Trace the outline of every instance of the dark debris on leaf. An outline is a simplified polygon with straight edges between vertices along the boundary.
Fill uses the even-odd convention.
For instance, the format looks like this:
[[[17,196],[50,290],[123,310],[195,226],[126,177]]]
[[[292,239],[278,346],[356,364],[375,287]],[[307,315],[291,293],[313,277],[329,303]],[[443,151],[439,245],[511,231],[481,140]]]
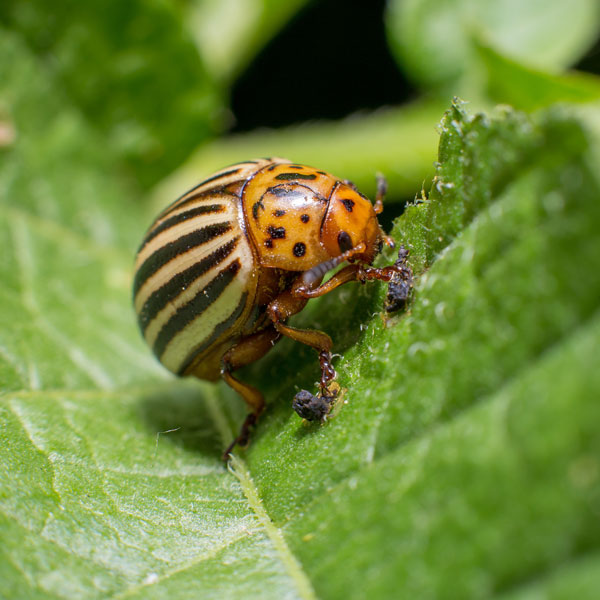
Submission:
[[[323,421],[330,411],[332,403],[333,397],[316,396],[306,390],[302,390],[295,395],[292,405],[294,410],[300,417],[309,421]]]
[[[399,247],[398,258],[393,265],[398,269],[389,283],[385,303],[385,309],[387,313],[393,313],[405,307],[413,286],[413,275],[412,270],[407,262],[408,251],[403,245]]]

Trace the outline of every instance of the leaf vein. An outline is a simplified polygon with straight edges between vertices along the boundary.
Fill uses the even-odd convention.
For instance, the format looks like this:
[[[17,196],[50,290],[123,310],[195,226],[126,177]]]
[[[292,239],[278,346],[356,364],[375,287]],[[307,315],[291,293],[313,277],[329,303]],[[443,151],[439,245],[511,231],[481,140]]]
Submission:
[[[316,600],[316,595],[311,583],[300,562],[291,551],[280,528],[276,526],[267,513],[258,494],[258,491],[244,462],[232,454],[230,459],[229,468],[239,481],[250,506],[263,527],[266,534],[276,551],[282,563],[296,586],[299,596],[304,600]]]

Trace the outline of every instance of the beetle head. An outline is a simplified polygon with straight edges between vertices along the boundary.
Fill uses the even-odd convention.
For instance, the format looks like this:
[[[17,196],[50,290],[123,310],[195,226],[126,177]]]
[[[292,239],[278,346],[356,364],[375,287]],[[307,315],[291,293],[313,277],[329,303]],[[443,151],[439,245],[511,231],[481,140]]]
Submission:
[[[370,200],[345,183],[339,183],[331,195],[321,234],[322,243],[330,256],[335,257],[355,249],[349,260],[357,260],[371,264],[381,248],[382,232],[373,207]]]

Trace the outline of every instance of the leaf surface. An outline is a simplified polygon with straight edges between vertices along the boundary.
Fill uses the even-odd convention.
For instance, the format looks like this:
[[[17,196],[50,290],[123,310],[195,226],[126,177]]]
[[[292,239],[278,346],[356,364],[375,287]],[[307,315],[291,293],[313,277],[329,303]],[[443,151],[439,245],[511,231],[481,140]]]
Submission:
[[[531,118],[509,111],[490,117],[471,117],[456,103],[442,120],[438,175],[427,199],[418,200],[397,222],[394,235],[408,246],[418,280],[409,311],[384,324],[380,314],[383,287],[349,285],[309,307],[295,321],[298,326],[319,326],[331,333],[342,356],[336,364],[345,393],[336,416],[321,426],[302,424],[289,406],[297,385],[307,388],[316,377],[315,353],[286,342],[242,375],[265,389],[270,404],[247,453],[238,452],[228,471],[218,457],[244,415],[240,401],[226,387],[169,378],[154,361],[135,328],[129,289],[133,251],[149,219],[101,138],[17,36],[2,36],[1,99],[15,136],[1,151],[0,290],[0,580],[7,597],[48,598],[340,598],[530,596],[540,589],[564,598],[566,588],[592,591],[599,544],[600,454],[597,351],[600,336],[599,185],[588,127],[566,111],[548,111]]]

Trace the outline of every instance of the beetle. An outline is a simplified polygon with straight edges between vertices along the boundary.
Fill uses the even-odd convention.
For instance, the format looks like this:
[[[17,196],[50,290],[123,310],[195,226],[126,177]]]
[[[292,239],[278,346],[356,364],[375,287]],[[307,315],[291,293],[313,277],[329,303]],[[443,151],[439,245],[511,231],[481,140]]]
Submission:
[[[327,334],[316,330],[300,330],[287,324],[288,318],[302,310],[310,298],[321,296],[350,281],[380,280],[390,283],[387,306],[389,311],[403,303],[413,283],[404,248],[395,264],[378,269],[371,266],[384,244],[394,246],[378,222],[387,185],[380,175],[374,204],[351,183],[320,170],[275,157],[242,162],[222,169],[192,188],[160,213],[144,237],[137,254],[133,288],[134,304],[142,334],[162,364],[175,374],[215,381],[220,377],[243,398],[250,409],[239,433],[224,453],[225,458],[236,444],[244,445],[266,404],[260,391],[232,375],[236,370],[264,356],[283,335],[312,347],[318,352],[321,372],[319,397],[302,390],[294,400],[294,409],[304,418],[323,419],[333,398],[332,340]],[[325,274],[344,262],[349,263],[322,284]]]

